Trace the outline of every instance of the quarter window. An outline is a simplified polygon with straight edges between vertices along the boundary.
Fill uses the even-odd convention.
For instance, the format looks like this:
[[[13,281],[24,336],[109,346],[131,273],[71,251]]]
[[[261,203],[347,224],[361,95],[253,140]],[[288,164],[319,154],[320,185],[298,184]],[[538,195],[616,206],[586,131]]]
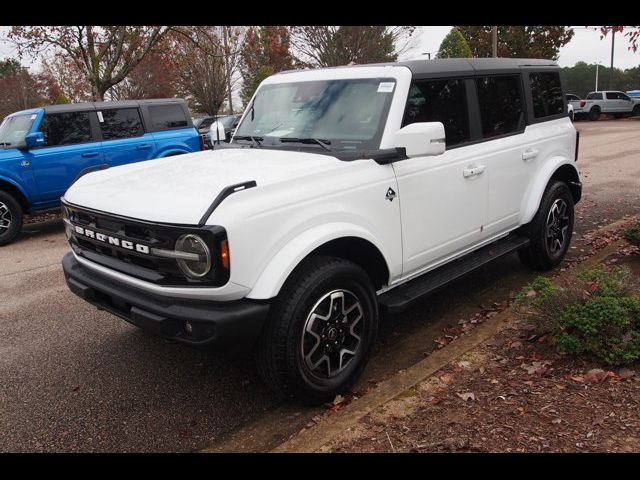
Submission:
[[[51,146],[85,143],[92,140],[89,116],[89,112],[71,112],[69,113],[46,114],[42,122],[40,129],[43,133],[46,145]]]
[[[185,128],[188,124],[186,115],[181,105],[177,104],[168,104],[164,105],[155,105],[149,106],[149,112],[154,130],[164,130],[178,128]]]
[[[411,85],[403,122],[403,126],[418,122],[442,122],[445,129],[447,147],[470,141],[469,119],[465,84],[463,79],[454,79],[452,80],[418,81]]]
[[[526,124],[522,96],[520,75],[504,75],[502,76],[492,76],[478,77],[476,81],[481,119],[483,139],[523,131]]]
[[[563,97],[559,72],[534,72],[529,75],[531,86],[531,91],[533,104],[534,118],[542,118],[564,114],[565,103]]]
[[[101,127],[103,139],[108,140],[128,138],[142,136],[144,131],[139,112],[137,108],[127,108],[123,109],[110,109],[101,111],[102,117]]]

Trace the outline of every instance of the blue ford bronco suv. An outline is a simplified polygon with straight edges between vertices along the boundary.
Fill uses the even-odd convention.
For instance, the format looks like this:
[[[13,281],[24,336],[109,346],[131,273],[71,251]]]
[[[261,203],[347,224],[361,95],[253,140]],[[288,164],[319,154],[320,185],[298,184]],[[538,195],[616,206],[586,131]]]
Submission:
[[[190,112],[183,99],[155,99],[150,100],[84,103],[51,106],[16,112],[6,117],[0,126],[0,246],[11,242],[21,230],[23,214],[59,208],[61,197],[70,185],[81,176],[91,171],[136,162],[198,151],[204,147],[193,125]]]

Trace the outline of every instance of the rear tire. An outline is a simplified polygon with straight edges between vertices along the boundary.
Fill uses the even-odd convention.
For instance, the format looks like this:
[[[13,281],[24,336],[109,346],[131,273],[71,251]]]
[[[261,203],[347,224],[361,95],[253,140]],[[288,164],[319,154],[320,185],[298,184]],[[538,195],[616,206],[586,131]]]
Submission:
[[[23,223],[23,211],[21,206],[17,200],[12,196],[4,191],[0,191],[0,246],[5,245],[13,241],[20,231]]]
[[[632,116],[640,116],[640,103],[639,105],[635,105],[632,111]]]
[[[549,270],[561,263],[569,247],[573,231],[574,221],[574,203],[570,189],[564,182],[552,180],[549,184],[542,198],[538,211],[532,220],[525,228],[525,233],[529,238],[530,242],[528,246],[518,252],[521,261],[531,269],[543,271]]]
[[[600,119],[600,117],[601,113],[599,108],[595,107],[591,109],[588,114],[588,117],[590,121],[596,121]]]
[[[275,392],[286,397],[295,397],[306,402],[316,403],[331,400],[338,394],[347,390],[359,377],[365,367],[377,332],[378,318],[378,308],[375,290],[370,278],[362,268],[350,261],[334,257],[317,256],[309,258],[296,268],[287,280],[273,303],[264,330],[258,343],[256,360],[259,374],[267,385]]]

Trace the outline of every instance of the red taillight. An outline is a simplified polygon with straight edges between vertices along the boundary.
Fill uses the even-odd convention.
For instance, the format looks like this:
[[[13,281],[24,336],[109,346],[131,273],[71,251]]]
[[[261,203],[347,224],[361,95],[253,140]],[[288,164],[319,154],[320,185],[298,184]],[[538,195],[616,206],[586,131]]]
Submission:
[[[580,102],[580,106],[581,108],[585,106],[586,102],[587,101],[581,100]]]

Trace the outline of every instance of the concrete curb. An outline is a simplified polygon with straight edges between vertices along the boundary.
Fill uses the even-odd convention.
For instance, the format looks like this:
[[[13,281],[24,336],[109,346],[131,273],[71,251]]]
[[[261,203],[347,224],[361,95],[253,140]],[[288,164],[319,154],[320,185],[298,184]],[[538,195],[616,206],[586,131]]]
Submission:
[[[403,371],[380,383],[374,390],[335,413],[322,419],[315,425],[307,429],[303,429],[272,450],[272,452],[289,453],[315,452],[374,410],[404,393],[465,353],[491,338],[511,316],[511,307],[485,321],[482,325],[467,334],[451,342],[441,349],[433,352],[428,357]],[[597,252],[583,262],[571,267],[570,270],[588,268],[596,265],[618,250],[626,241],[618,240]],[[618,229],[634,219],[626,218],[612,223],[597,230],[596,234]]]

